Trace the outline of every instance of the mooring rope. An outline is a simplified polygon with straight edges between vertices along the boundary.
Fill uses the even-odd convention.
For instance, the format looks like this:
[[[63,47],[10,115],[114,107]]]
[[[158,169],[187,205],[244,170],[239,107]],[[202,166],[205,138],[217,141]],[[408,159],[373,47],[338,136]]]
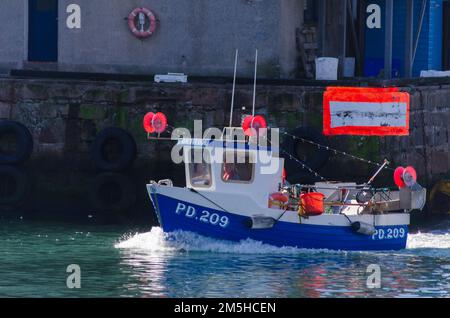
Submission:
[[[287,155],[292,160],[293,160],[299,164],[302,168],[302,169],[306,170],[312,174],[316,177],[320,179],[321,181],[328,182],[328,180],[326,179],[318,173],[304,163],[299,160],[289,153],[283,149],[280,148],[280,151]]]
[[[293,138],[294,140],[298,140],[304,143],[308,143],[315,146],[319,149],[321,149],[333,152],[336,154],[339,154],[364,163],[379,167],[382,167],[383,164],[377,163],[373,161],[369,160],[350,154],[346,152],[335,149],[312,141],[301,137],[295,136],[286,132],[282,132],[283,135]],[[389,167],[384,168],[389,170],[394,171],[394,169]]]

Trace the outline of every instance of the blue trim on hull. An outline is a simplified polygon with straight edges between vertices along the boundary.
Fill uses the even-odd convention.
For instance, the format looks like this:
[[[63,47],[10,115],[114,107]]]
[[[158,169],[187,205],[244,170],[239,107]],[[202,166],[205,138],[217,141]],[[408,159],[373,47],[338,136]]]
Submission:
[[[392,226],[380,226],[375,228],[381,233],[396,232],[398,237],[389,239],[364,235],[354,233],[349,226],[331,226],[300,224],[296,224],[285,222],[278,222],[272,229],[257,230],[251,229],[247,226],[249,219],[248,217],[211,209],[187,202],[178,200],[159,194],[150,194],[155,206],[161,226],[164,232],[186,231],[195,233],[205,236],[223,240],[236,241],[250,239],[279,247],[287,246],[310,249],[349,250],[357,251],[372,250],[400,250],[406,247],[408,231],[408,226],[404,225]],[[213,222],[205,223],[201,221],[202,212],[206,210],[211,215],[218,215],[219,219],[224,218],[228,221],[226,227],[222,227],[215,216]],[[185,211],[176,213],[179,204],[192,208],[188,214],[195,212],[195,216],[187,217]],[[155,203],[155,196],[158,197]],[[403,235],[398,235],[399,231]]]

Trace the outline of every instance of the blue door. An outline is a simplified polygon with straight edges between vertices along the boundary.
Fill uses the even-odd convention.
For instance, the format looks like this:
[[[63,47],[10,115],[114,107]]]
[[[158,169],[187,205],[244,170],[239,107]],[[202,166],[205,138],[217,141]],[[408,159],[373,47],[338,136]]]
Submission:
[[[29,0],[29,26],[28,61],[57,62],[58,48],[58,0]]]

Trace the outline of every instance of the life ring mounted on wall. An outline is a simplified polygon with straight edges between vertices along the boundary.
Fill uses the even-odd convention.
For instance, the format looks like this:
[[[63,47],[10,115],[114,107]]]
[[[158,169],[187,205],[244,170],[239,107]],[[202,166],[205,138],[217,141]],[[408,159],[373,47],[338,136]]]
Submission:
[[[137,38],[144,39],[150,37],[156,31],[157,25],[157,20],[155,14],[150,10],[146,8],[141,7],[135,9],[129,14],[128,19],[128,25],[130,30]]]

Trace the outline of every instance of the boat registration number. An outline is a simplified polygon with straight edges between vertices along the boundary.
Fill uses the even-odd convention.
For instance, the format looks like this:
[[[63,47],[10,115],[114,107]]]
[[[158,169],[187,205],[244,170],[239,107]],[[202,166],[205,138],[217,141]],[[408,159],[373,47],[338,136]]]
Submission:
[[[405,238],[406,234],[406,232],[404,228],[390,228],[386,229],[376,229],[374,234],[372,235],[372,239],[375,240],[389,240],[394,239]]]
[[[228,226],[230,222],[228,216],[222,216],[216,213],[212,213],[206,210],[202,210],[200,213],[197,209],[191,206],[182,203],[178,203],[175,213],[178,215],[182,215],[190,219],[196,220],[203,223],[224,228]]]

